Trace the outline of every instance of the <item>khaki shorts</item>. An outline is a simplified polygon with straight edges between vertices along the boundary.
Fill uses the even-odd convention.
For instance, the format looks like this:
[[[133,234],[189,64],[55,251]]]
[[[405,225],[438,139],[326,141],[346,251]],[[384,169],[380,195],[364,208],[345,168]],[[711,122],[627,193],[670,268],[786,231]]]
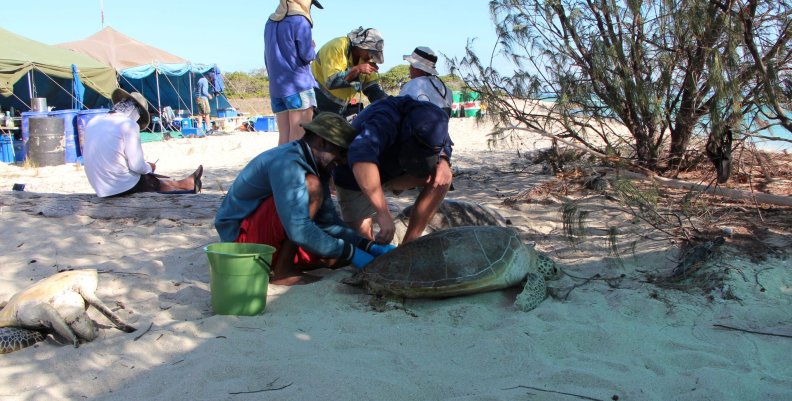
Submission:
[[[353,190],[342,188],[336,185],[336,196],[341,212],[342,219],[345,223],[349,224],[366,218],[370,218],[376,215],[375,209],[363,192],[359,190]],[[388,182],[382,185],[384,193],[390,192],[392,189]]]
[[[202,115],[206,115],[210,114],[210,106],[207,98],[201,97],[197,97],[196,100],[198,108],[198,114]]]

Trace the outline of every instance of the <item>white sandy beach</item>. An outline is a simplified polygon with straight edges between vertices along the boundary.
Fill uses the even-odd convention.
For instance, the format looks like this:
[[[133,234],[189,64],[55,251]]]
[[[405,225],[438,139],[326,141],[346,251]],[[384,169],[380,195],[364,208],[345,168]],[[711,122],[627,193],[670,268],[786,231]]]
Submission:
[[[323,280],[307,286],[269,286],[266,312],[254,317],[218,316],[211,311],[208,262],[202,247],[218,240],[211,217],[193,219],[143,218],[94,218],[86,209],[55,218],[18,204],[10,190],[13,183],[26,183],[26,193],[84,194],[92,192],[79,165],[37,168],[0,164],[0,215],[3,222],[0,299],[6,299],[29,284],[63,269],[100,269],[99,297],[139,331],[127,334],[115,329],[95,309],[88,312],[101,327],[99,338],[76,349],[49,339],[35,346],[0,357],[0,399],[5,400],[664,400],[792,400],[792,261],[770,258],[757,264],[726,246],[707,268],[725,275],[725,287],[709,294],[663,288],[647,282],[647,276],[667,276],[676,263],[677,248],[645,226],[631,223],[624,214],[602,207],[602,197],[586,201],[592,226],[585,241],[573,246],[563,236],[558,193],[539,201],[503,203],[551,179],[539,166],[528,166],[523,154],[548,145],[541,136],[494,150],[487,149],[487,126],[479,126],[471,119],[453,119],[455,189],[448,198],[477,201],[499,212],[570,275],[550,283],[552,295],[531,312],[519,312],[511,305],[520,288],[441,300],[409,300],[378,305],[360,289],[340,283],[352,270],[318,271]],[[204,164],[203,194],[183,196],[219,200],[248,159],[276,144],[278,134],[238,132],[227,135],[146,143],[143,148],[149,160],[158,160],[158,172],[180,178]],[[608,257],[607,227],[621,227],[623,267]],[[772,336],[727,329],[717,325],[788,336]],[[401,206],[411,203],[410,193],[393,200]],[[790,231],[778,236],[792,246]]]

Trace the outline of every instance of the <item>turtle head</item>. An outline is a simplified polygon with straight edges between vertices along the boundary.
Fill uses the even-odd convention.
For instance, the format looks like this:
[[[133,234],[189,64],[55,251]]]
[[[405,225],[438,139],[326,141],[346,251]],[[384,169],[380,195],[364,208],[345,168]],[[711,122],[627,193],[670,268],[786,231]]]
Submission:
[[[547,280],[551,280],[559,278],[561,272],[554,261],[546,256],[539,253],[537,263],[537,269],[540,274]]]

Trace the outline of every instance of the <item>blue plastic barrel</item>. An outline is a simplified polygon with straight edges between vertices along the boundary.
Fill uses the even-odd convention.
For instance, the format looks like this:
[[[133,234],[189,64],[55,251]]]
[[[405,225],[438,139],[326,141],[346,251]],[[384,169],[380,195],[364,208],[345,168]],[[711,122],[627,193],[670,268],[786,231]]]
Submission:
[[[65,163],[74,163],[78,161],[78,142],[76,126],[76,118],[80,110],[76,109],[64,110],[52,111],[48,113],[48,117],[54,117],[63,119],[64,123],[64,145],[65,149],[64,154],[64,159]]]
[[[78,142],[78,154],[81,158],[83,156],[83,152],[85,133],[85,129],[88,124],[94,117],[108,113],[110,109],[88,109],[86,110],[80,110],[77,115],[76,122]]]
[[[0,162],[5,163],[11,163],[15,162],[15,156],[13,142],[13,137],[9,135],[0,135]]]
[[[24,162],[27,157],[28,153],[28,141],[20,139],[21,140],[13,140],[13,144],[15,156],[15,161],[19,163]]]

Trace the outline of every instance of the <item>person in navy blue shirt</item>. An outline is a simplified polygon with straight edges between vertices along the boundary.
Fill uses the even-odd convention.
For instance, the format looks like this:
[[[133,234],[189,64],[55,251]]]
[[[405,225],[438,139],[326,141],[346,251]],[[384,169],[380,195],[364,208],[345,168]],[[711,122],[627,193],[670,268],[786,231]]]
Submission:
[[[316,58],[315,45],[312,36],[313,21],[311,15],[311,6],[323,8],[317,0],[280,0],[278,7],[266,22],[264,35],[265,51],[265,62],[269,78],[269,86],[272,110],[275,115],[279,133],[279,145],[302,137],[303,133],[302,124],[311,121],[317,103],[314,91],[315,80],[310,69],[310,64]]]
[[[419,101],[406,96],[386,98],[373,103],[362,111],[351,123],[358,133],[350,145],[346,164],[334,168],[333,175],[337,197],[344,221],[364,237],[380,243],[390,243],[395,233],[395,227],[385,196],[385,191],[392,191],[395,195],[407,189],[422,188],[413,206],[406,234],[401,242],[406,243],[420,236],[450,188],[453,178],[450,161],[453,144],[448,133],[448,114],[437,106],[429,102]],[[375,218],[380,231],[374,236],[373,225]]]

